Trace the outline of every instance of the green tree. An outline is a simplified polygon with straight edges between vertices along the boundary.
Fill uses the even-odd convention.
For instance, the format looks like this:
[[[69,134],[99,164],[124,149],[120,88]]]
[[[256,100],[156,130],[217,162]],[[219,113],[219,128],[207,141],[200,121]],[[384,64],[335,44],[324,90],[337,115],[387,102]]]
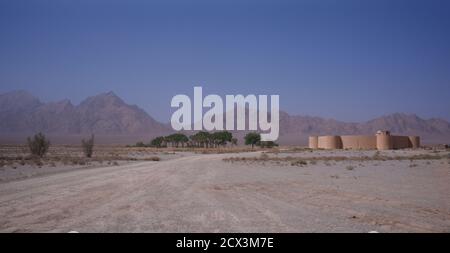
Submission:
[[[174,135],[167,135],[169,136],[165,136],[164,139],[166,143],[173,147],[175,144]]]
[[[260,143],[261,138],[260,134],[255,132],[251,132],[251,133],[246,134],[244,138],[245,140],[245,145],[251,145],[253,150],[254,145],[256,145]]]
[[[200,146],[200,142],[199,137],[197,134],[194,134],[190,136],[189,139],[191,140],[192,144],[194,147],[198,147]]]
[[[49,148],[50,144],[50,141],[46,139],[45,135],[41,133],[37,133],[33,138],[27,137],[27,141],[31,154],[39,157],[43,157],[47,152]]]
[[[165,137],[165,139],[168,143],[169,141],[173,147],[179,147],[180,142],[181,143],[183,147],[189,140],[189,138],[185,135],[180,133],[176,133]]]
[[[151,140],[150,145],[153,147],[162,147],[164,143],[165,139],[163,136],[159,136]]]
[[[189,139],[185,134],[177,134],[177,138],[176,138],[179,144],[180,143],[182,144],[182,148],[183,147],[188,143]]]
[[[212,142],[215,147],[219,146],[220,145],[225,146],[229,141],[230,143],[233,137],[231,133],[227,131],[220,131],[212,134]]]
[[[208,148],[211,141],[211,134],[209,132],[203,131],[199,131],[199,132],[195,134],[196,136],[197,141],[198,139],[199,146]]]

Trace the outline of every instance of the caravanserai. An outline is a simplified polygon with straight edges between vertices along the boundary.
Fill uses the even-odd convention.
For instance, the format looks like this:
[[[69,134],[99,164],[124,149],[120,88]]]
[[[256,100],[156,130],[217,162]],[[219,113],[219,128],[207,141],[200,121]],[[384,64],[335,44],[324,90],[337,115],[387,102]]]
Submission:
[[[393,149],[416,148],[420,147],[420,136],[399,136],[391,135],[389,131],[377,131],[376,135],[349,135],[337,136],[333,135],[325,136],[309,136],[309,148],[314,149],[369,149],[386,150]]]

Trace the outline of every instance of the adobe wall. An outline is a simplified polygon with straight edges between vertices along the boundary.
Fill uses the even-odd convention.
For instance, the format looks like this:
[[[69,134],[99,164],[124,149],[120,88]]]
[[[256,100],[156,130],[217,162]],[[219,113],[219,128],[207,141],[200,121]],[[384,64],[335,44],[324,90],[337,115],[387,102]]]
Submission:
[[[388,131],[382,131],[372,136],[359,135],[351,136],[353,135],[339,136],[309,136],[309,148],[315,149],[319,148],[324,149],[367,149],[388,150],[393,149],[416,148],[420,147],[420,136],[394,136],[390,135]]]
[[[410,140],[409,136],[391,136],[393,144],[393,149],[399,149],[408,148],[412,148],[413,146]]]
[[[376,136],[353,135],[348,135],[346,136],[341,136],[342,145],[344,149],[376,149],[377,147],[377,143]]]
[[[340,136],[319,136],[318,139],[318,148],[327,149],[342,149],[342,142]]]
[[[394,142],[394,147],[395,149],[408,148],[414,148],[412,149],[420,148],[420,137],[418,136],[393,136]]]

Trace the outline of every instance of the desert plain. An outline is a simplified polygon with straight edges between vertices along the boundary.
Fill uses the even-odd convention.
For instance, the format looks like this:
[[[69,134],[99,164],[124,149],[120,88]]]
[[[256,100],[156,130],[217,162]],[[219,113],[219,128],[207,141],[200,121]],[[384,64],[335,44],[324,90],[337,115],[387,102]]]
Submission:
[[[0,149],[0,232],[252,232],[413,232],[450,232],[450,151],[446,149],[390,150],[386,151],[364,150],[311,150],[299,147],[280,147],[269,149],[254,149],[240,147],[213,149],[168,148],[164,149],[127,147],[110,145],[96,146],[93,158],[84,158],[80,146],[52,146],[45,159],[37,159],[27,156],[26,146],[4,144]]]

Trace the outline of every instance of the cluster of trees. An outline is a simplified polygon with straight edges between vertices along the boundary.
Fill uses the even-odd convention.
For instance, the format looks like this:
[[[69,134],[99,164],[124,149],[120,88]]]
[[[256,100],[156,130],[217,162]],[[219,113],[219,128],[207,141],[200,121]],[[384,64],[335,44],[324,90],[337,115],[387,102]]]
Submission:
[[[230,143],[235,147],[238,143],[238,139],[233,137],[232,133],[225,131],[220,131],[211,133],[204,131],[200,131],[188,137],[184,134],[180,133],[177,133],[166,136],[160,136],[155,138],[147,145],[142,142],[135,143],[137,147],[165,147],[169,146],[176,147],[193,147],[210,148],[223,147]],[[270,148],[279,145],[272,141],[261,141],[261,137],[259,133],[251,132],[246,135],[244,139],[246,145],[257,146],[265,147]]]
[[[221,131],[210,133],[205,131],[201,131],[189,137],[181,133],[177,133],[166,136],[160,136],[153,139],[148,146],[155,147],[165,147],[169,146],[176,147],[207,147],[205,148],[212,147],[226,146],[229,142],[233,145],[237,145],[237,139],[233,137],[231,132],[225,131]],[[137,142],[136,146],[147,146],[141,142]]]
[[[227,131],[223,131],[211,133],[203,131],[201,131],[191,136],[190,137],[190,138],[192,142],[192,146],[197,147],[213,147],[226,146],[228,142],[229,143],[233,145],[237,145],[237,139],[233,137],[231,133]]]

